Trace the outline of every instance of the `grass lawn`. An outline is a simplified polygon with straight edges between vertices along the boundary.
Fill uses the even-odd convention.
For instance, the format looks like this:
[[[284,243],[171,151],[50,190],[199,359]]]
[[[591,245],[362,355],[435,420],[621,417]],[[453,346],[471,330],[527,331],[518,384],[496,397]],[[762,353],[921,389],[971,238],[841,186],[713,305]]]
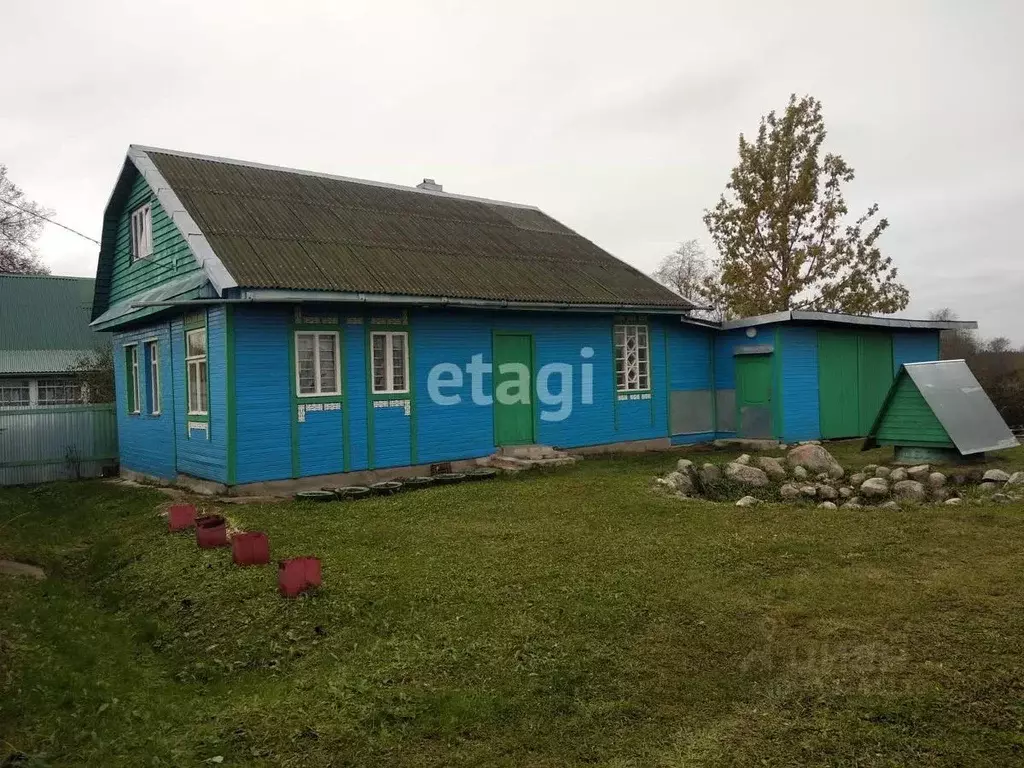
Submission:
[[[572,468],[342,504],[214,505],[243,529],[269,531],[274,557],[315,553],[323,559],[325,586],[318,594],[289,601],[276,595],[276,567],[237,569],[226,551],[199,551],[189,535],[168,535],[158,513],[169,501],[161,492],[98,482],[0,490],[0,555],[40,563],[51,573],[45,582],[0,576],[0,764],[24,766],[355,765],[426,766],[956,765],[1024,764],[1024,508],[987,502],[903,510],[828,510],[773,504],[748,509],[670,498],[652,490],[652,477],[670,470],[679,454],[587,460]],[[847,467],[885,457],[841,445],[835,452]],[[1015,450],[1002,465],[1024,467],[1024,453]],[[697,460],[725,461],[729,454],[718,452]]]

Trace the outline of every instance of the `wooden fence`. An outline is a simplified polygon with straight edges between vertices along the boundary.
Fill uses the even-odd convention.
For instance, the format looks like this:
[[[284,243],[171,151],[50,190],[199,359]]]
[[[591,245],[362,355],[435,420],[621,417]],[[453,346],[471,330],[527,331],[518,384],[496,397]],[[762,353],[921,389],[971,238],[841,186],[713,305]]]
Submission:
[[[100,476],[105,468],[116,464],[118,454],[116,417],[113,404],[7,409],[0,410],[0,486],[38,483],[62,479],[74,479]]]

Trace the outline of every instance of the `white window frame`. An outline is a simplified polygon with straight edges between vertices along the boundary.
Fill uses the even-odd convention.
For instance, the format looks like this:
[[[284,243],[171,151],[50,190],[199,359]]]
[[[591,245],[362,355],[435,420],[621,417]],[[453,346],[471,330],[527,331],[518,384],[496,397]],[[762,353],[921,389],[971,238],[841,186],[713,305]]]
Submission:
[[[0,400],[0,410],[32,407],[33,403],[34,380],[23,378],[6,378],[0,380],[0,388],[23,390],[27,393],[27,400],[16,404],[7,404]],[[14,386],[15,382],[19,386]]]
[[[155,338],[144,341],[144,359],[145,357],[145,349],[150,351],[150,359],[147,372],[147,378],[152,396],[152,406],[149,412],[150,415],[157,416],[161,415],[161,394],[159,368],[159,340]]]
[[[85,404],[87,400],[84,385],[73,377],[66,376],[62,377],[50,377],[40,378],[35,381],[36,391],[36,404],[40,407],[58,407]],[[53,402],[44,402],[43,393],[45,389],[51,388],[59,384],[62,387],[66,396],[69,389],[77,392],[74,399],[70,401],[65,397],[63,401]]]
[[[152,207],[149,202],[134,210],[131,216],[131,262],[148,258],[152,255],[153,248],[152,241]]]
[[[192,416],[209,416],[209,398],[208,389],[210,373],[209,369],[207,328],[203,327],[185,330],[186,394],[187,415]],[[197,379],[198,378],[199,363],[205,363],[206,379],[203,385],[207,401],[205,410],[198,410],[193,408],[193,403],[191,399],[192,391],[191,383],[193,366],[195,366]],[[194,334],[202,334],[204,354],[189,356],[189,338]],[[199,399],[203,400],[203,394],[198,394]]]
[[[407,331],[372,331],[370,347],[371,356],[370,367],[371,390],[373,395],[382,394],[408,394],[410,389],[409,352],[409,335]],[[375,368],[373,356],[375,347],[372,339],[379,336],[385,338],[385,377],[386,389],[377,389],[374,372]],[[403,364],[405,376],[405,386],[401,389],[394,389],[394,367],[393,338],[398,336],[404,337],[404,357]]]
[[[340,359],[341,355],[340,334],[336,331],[321,331],[299,330],[294,333],[295,353],[295,391],[297,396],[301,398],[331,396],[340,396],[342,392],[342,384]],[[314,377],[315,391],[310,393],[301,392],[299,353],[299,336],[313,336],[313,345]],[[319,341],[320,337],[332,337],[334,345],[335,382],[336,386],[334,391],[321,391],[321,367]]]
[[[138,345],[136,342],[131,344],[126,344],[124,348],[131,353],[131,364],[127,372],[128,376],[128,381],[126,381],[126,393],[131,386],[131,391],[134,396],[134,408],[127,412],[132,415],[139,415],[141,412],[141,398],[139,374]]]
[[[613,360],[617,393],[650,392],[651,385],[650,330],[646,323],[618,323],[613,326],[614,356]],[[635,337],[636,360],[631,364],[628,359],[627,352],[630,336]],[[621,386],[618,379],[620,361],[623,369],[623,381]],[[639,352],[642,347],[646,351],[645,359],[641,360]],[[618,340],[621,331],[623,340],[621,347]],[[632,382],[631,371],[635,371]]]

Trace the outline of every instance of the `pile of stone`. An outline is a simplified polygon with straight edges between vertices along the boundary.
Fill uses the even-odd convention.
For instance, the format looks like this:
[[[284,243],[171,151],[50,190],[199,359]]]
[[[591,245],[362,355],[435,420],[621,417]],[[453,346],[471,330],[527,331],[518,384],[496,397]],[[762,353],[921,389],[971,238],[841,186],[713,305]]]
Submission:
[[[687,459],[679,459],[675,470],[656,482],[680,498],[713,496],[724,487],[741,489],[745,486],[762,496],[768,495],[777,485],[777,495],[783,500],[816,502],[818,507],[826,509],[849,508],[876,505],[886,508],[899,508],[901,503],[928,503],[961,504],[963,500],[957,487],[978,483],[980,492],[999,502],[1018,500],[1024,491],[1024,472],[1009,474],[996,468],[982,473],[957,471],[947,474],[923,464],[909,468],[869,465],[849,476],[832,455],[816,441],[798,445],[787,452],[785,459],[766,456],[751,457],[745,454],[722,466],[706,463],[699,466]],[[734,503],[742,507],[759,504],[764,500],[753,495],[745,495]]]

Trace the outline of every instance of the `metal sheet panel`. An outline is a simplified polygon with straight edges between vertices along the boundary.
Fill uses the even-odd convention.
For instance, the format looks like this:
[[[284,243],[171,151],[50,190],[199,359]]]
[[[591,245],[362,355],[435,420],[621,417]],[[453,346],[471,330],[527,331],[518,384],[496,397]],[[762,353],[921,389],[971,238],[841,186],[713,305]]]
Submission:
[[[736,397],[735,389],[720,389],[715,392],[716,398],[716,432],[736,432],[736,427],[735,410],[736,406],[735,395]]]
[[[907,364],[904,368],[961,453],[965,455],[1016,447],[1018,442],[963,359]]]
[[[771,438],[773,432],[771,407],[760,405],[747,405],[740,408],[740,422],[738,434],[744,437],[755,438]]]
[[[699,433],[705,433],[714,431],[712,394],[710,390],[691,390],[687,391],[671,391],[670,396],[670,435],[677,435]]]
[[[116,418],[113,404],[70,406],[0,410],[0,486],[42,482],[52,480],[99,476],[103,466],[116,460],[118,455]]]

